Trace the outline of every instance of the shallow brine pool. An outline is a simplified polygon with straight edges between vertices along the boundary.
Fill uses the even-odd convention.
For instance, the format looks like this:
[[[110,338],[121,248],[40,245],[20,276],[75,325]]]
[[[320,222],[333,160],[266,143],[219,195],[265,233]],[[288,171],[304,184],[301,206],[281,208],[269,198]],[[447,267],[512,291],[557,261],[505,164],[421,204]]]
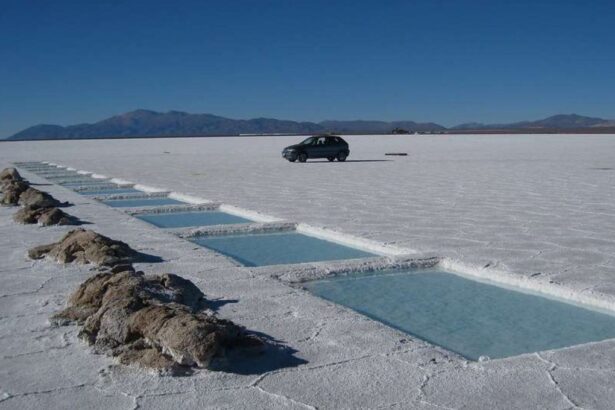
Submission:
[[[75,173],[71,172],[67,172],[63,170],[51,169],[36,169],[32,170],[28,170],[41,176],[48,177],[72,175],[78,175]]]
[[[77,180],[67,180],[63,182],[58,182],[58,184],[69,188],[83,186],[100,186],[105,185],[110,186],[112,183],[106,180],[98,179],[79,179]]]
[[[507,289],[463,278],[454,274],[438,271],[418,271],[380,274],[346,276],[304,283],[305,288],[314,294],[347,307],[399,330],[450,350],[472,360],[477,360],[482,356],[501,358],[526,353],[560,348],[590,342],[599,341],[615,337],[615,317],[610,315],[558,301]]]
[[[193,212],[170,212],[151,214],[145,214],[137,215],[138,218],[161,228],[176,228],[196,226],[203,226],[228,224],[248,223],[252,221],[220,211],[195,211]]]
[[[149,198],[137,198],[133,199],[111,200],[107,200],[101,201],[104,203],[112,207],[142,207],[153,206],[176,205],[180,205],[185,203],[170,198],[164,197],[151,197]]]
[[[290,264],[321,261],[351,259],[369,257],[373,257],[374,255],[363,251],[294,232],[284,233],[197,237],[192,239],[193,242],[219,252],[236,260],[243,265],[250,267],[283,264]]]
[[[92,196],[99,195],[109,195],[132,194],[141,194],[144,192],[131,188],[110,188],[108,189],[79,191],[79,194]]]
[[[88,189],[91,190],[97,189],[99,190],[114,189],[114,185],[112,183],[106,182],[90,183],[92,182],[81,182],[77,183],[70,183],[66,184],[60,183],[59,185],[72,190]]]
[[[72,180],[91,179],[91,177],[86,176],[78,174],[58,174],[54,173],[52,174],[37,174],[40,176],[46,179],[53,181]]]

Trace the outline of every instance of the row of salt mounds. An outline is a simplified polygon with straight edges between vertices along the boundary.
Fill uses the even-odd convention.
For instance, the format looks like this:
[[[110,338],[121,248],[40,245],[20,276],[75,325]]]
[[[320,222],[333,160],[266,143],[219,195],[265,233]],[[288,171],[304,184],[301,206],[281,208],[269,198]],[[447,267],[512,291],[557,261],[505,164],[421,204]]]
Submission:
[[[20,195],[28,189],[29,185],[20,175],[15,168],[5,168],[0,174],[0,182],[2,189],[3,195],[0,200],[0,204],[5,205],[11,205],[16,206],[18,203]]]
[[[60,202],[48,194],[31,187],[27,181],[23,179],[15,168],[6,168],[0,174],[0,181],[2,185],[3,196],[0,202],[3,205],[22,205],[23,207],[14,216],[14,220],[20,223],[31,224],[37,223],[44,226],[55,225],[71,225],[79,223],[78,219],[71,216],[58,209],[59,206],[66,206],[67,204]]]
[[[77,229],[67,233],[60,241],[30,249],[28,255],[34,259],[51,258],[60,263],[90,263],[110,269],[86,280],[70,297],[67,308],[52,317],[52,322],[59,325],[74,323],[82,325],[80,337],[93,346],[96,351],[114,356],[123,364],[134,364],[157,371],[162,374],[179,374],[185,372],[188,366],[208,367],[214,357],[222,356],[227,349],[240,349],[250,352],[262,352],[266,343],[260,338],[246,333],[244,328],[226,320],[216,318],[211,311],[205,311],[207,304],[201,291],[191,282],[173,274],[146,276],[141,272],[136,272],[130,264],[151,257],[134,250],[126,243],[109,238],[91,230]],[[24,203],[38,203],[33,199],[50,200],[46,196],[30,194],[24,196]],[[16,172],[8,172],[10,181],[22,181]]]
[[[86,280],[72,295],[65,310],[53,316],[52,320],[57,324],[76,323],[82,325],[80,336],[98,352],[107,354],[117,358],[122,364],[134,364],[165,374],[175,375],[187,370],[187,366],[208,367],[213,358],[223,355],[227,349],[240,348],[261,352],[265,342],[254,336],[246,334],[243,328],[229,321],[218,318],[201,310],[206,304],[203,293],[191,282],[173,274],[146,276],[141,272],[135,272],[131,266],[119,266],[109,272],[100,273]]]

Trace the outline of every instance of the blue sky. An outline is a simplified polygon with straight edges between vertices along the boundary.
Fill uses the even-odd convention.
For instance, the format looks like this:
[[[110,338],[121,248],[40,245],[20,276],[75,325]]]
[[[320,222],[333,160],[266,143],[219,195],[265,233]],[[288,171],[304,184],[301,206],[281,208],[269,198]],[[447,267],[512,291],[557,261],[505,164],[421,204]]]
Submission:
[[[367,119],[433,121],[449,126],[468,121],[503,122],[539,118],[562,112],[615,118],[615,1],[522,1],[362,1],[156,1],[87,0],[71,1],[0,0],[0,137],[38,123],[71,124],[94,121],[137,108],[207,112],[234,118],[269,117],[300,120]]]

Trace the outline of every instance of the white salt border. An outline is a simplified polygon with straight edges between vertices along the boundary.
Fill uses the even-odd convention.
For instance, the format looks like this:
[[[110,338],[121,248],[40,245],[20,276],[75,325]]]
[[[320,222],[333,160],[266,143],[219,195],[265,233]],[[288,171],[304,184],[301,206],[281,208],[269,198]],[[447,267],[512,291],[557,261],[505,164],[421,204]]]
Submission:
[[[168,198],[173,199],[195,205],[208,204],[212,203],[214,202],[203,198],[201,198],[196,196],[188,195],[173,191],[169,193]]]
[[[342,233],[324,228],[320,228],[302,223],[298,223],[296,231],[313,237],[348,246],[378,255],[383,256],[399,256],[416,254],[419,253],[415,250],[397,247]]]
[[[130,185],[132,186],[136,185],[132,182],[124,179],[118,178],[111,178],[109,181],[118,185],[122,186],[126,186]]]
[[[132,187],[135,189],[149,193],[154,193],[169,192],[169,190],[164,189],[145,185],[137,184],[136,184]]]
[[[221,211],[250,220],[257,222],[264,223],[271,223],[284,222],[284,220],[276,217],[271,216],[254,211],[249,210],[226,204],[222,204],[217,208]]]
[[[615,297],[606,294],[595,292],[582,293],[576,290],[552,282],[547,278],[523,276],[488,267],[483,267],[466,264],[460,261],[443,257],[435,267],[468,279],[504,288],[547,298],[595,310],[615,316]]]

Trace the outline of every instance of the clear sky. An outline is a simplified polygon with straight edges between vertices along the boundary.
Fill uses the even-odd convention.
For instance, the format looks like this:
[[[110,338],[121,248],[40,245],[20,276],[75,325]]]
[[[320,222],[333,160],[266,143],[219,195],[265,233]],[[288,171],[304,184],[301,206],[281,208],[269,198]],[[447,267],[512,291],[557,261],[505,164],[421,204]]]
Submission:
[[[23,128],[40,123],[71,124],[94,121],[139,108],[211,113],[235,118],[268,117],[299,120],[366,119],[433,121],[449,126],[469,121],[504,122],[540,118],[561,112],[615,118],[615,0],[418,1],[292,1],[235,1],[21,0],[0,0],[0,136],[7,136]]]

